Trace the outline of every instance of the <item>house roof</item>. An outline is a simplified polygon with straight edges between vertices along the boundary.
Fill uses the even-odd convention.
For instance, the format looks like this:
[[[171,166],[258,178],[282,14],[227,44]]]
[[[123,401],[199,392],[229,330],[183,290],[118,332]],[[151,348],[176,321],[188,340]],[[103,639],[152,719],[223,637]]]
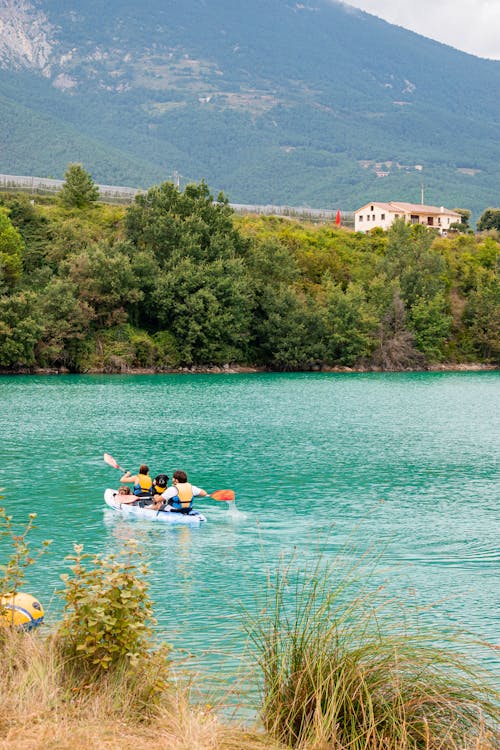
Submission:
[[[429,205],[408,203],[400,201],[382,202],[373,201],[366,204],[354,212],[357,213],[366,209],[367,207],[372,205],[392,213],[401,212],[421,215],[423,214],[428,215],[430,214],[441,215],[445,214],[449,216],[457,217],[457,219],[462,218],[460,214],[454,211],[441,206],[441,207]]]
[[[446,208],[443,206],[440,207],[429,205],[408,203],[404,202],[394,201],[389,204],[395,208],[401,208],[402,210],[416,214],[443,214],[452,215],[460,218],[461,215],[454,211]]]

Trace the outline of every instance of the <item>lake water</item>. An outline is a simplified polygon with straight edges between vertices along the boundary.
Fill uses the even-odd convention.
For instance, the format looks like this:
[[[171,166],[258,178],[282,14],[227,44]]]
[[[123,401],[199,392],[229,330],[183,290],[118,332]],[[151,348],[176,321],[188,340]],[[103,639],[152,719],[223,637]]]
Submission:
[[[1,485],[6,487],[4,504],[17,521],[24,521],[31,510],[38,514],[32,540],[54,539],[49,553],[30,571],[24,589],[38,596],[46,608],[46,620],[56,621],[61,604],[55,593],[75,541],[91,552],[118,551],[126,538],[137,538],[152,560],[151,591],[160,632],[178,650],[185,648],[193,654],[195,668],[219,674],[233,670],[245,647],[240,604],[250,607],[281,555],[313,555],[319,543],[326,558],[345,553],[345,544],[356,549],[353,556],[369,549],[382,555],[374,578],[389,578],[395,593],[410,601],[427,621],[444,628],[468,629],[489,642],[498,638],[500,615],[499,488],[500,372],[475,373],[365,374],[299,374],[1,377],[0,382]],[[236,490],[236,507],[208,500],[197,502],[209,520],[199,528],[175,527],[123,519],[103,505],[103,489],[117,486],[120,473],[102,462],[104,451],[135,472],[143,461],[156,473],[185,468],[192,482],[210,491],[227,487]],[[484,657],[493,668],[499,668],[491,654]]]

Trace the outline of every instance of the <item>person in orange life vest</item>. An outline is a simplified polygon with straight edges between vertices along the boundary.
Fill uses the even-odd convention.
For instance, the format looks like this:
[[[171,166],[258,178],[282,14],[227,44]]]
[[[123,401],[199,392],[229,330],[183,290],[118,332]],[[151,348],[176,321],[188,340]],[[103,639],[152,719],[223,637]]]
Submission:
[[[130,471],[128,471],[121,477],[120,482],[133,483],[133,493],[135,497],[146,497],[150,496],[150,491],[153,484],[151,477],[149,475],[149,470],[148,466],[143,464],[139,467],[139,471],[137,475],[131,475]]]
[[[172,486],[168,488],[161,494],[155,494],[153,509],[158,510],[163,509],[167,511],[188,514],[193,509],[193,496],[208,496],[206,491],[189,483],[187,475],[184,471],[178,470],[173,473]]]

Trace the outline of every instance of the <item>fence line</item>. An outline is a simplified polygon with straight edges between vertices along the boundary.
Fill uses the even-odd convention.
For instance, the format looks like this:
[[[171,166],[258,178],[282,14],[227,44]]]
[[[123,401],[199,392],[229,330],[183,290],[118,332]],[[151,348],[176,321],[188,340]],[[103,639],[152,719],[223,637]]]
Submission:
[[[257,214],[270,216],[274,215],[308,219],[310,221],[323,222],[321,221],[334,222],[337,214],[337,210],[321,209],[306,207],[292,207],[288,206],[237,204],[229,203],[230,207],[238,214]],[[0,174],[0,190],[17,192],[18,191],[28,192],[33,195],[54,194],[60,191],[64,184],[64,180],[26,176]],[[128,204],[132,202],[137,195],[147,191],[129,187],[96,184],[99,190],[99,201],[106,203]],[[341,211],[341,221],[343,226],[354,226],[354,212]]]

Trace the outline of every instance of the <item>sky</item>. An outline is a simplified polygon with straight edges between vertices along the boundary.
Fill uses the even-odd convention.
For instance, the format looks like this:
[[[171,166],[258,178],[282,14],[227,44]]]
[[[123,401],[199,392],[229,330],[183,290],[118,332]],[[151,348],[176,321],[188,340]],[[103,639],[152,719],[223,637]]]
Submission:
[[[343,0],[346,5],[354,6],[379,17],[387,21],[477,56],[500,60],[500,0]]]

